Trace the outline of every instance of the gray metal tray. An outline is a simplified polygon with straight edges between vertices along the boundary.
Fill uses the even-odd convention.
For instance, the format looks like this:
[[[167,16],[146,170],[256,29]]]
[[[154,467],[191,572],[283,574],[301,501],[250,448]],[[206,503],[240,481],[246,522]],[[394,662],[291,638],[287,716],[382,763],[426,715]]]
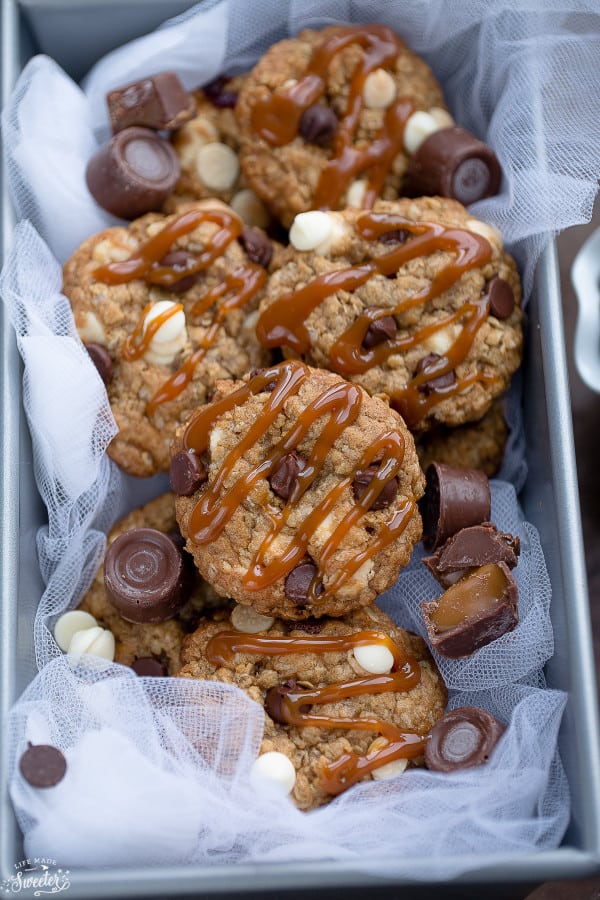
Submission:
[[[349,863],[307,863],[91,871],[71,872],[70,897],[160,896],[263,896],[272,892],[289,897],[331,895],[343,889],[344,897],[396,896],[425,898],[447,896],[523,897],[526,887],[541,881],[585,876],[600,870],[600,754],[594,668],[571,421],[559,283],[555,249],[552,243],[540,260],[529,314],[525,399],[529,476],[521,500],[526,516],[540,531],[553,588],[552,616],[557,650],[546,668],[548,685],[570,693],[558,743],[572,792],[572,818],[562,846],[556,850],[501,858],[473,856],[470,873],[445,886],[379,879],[354,871]],[[33,478],[31,445],[20,402],[21,368],[11,327],[0,304],[0,409],[1,457],[0,498],[5,522],[0,535],[0,721],[4,721],[9,708],[34,675],[31,622],[43,588],[35,559],[35,532],[46,518]],[[100,5],[78,0],[26,0],[26,17],[13,0],[2,0],[2,86],[4,102],[24,61],[42,44],[74,76],[80,74],[70,54],[75,30],[81,32],[82,44],[93,47],[94,19]],[[6,743],[0,747],[2,779],[0,801],[0,880],[7,878],[23,855],[21,838],[6,791]],[[119,4],[119,18],[110,16],[112,47],[154,26],[157,4],[125,0]],[[7,196],[2,197],[2,236],[4,250],[11,240],[12,216]],[[173,7],[162,1],[161,13],[176,13],[189,3],[177,1]],[[428,871],[428,859],[422,858],[423,873]]]

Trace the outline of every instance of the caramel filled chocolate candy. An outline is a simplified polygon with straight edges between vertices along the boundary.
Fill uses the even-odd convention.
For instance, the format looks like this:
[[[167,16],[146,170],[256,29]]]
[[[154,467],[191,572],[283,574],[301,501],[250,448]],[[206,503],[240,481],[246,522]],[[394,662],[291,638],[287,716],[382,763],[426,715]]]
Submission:
[[[186,577],[185,564],[181,551],[169,536],[157,530],[149,528],[138,528],[124,533],[108,546],[104,563],[104,582],[107,593],[114,606],[125,620],[137,623],[155,623],[163,621],[175,615],[187,598],[189,581]]]
[[[511,569],[517,565],[520,548],[520,539],[509,534],[500,532],[493,523],[485,523],[463,529],[450,538],[432,556],[421,559],[423,563],[442,586],[447,587],[454,584],[467,574],[469,570],[488,564],[503,562]]]
[[[440,463],[432,463],[428,468],[426,474],[426,492],[419,504],[423,522],[423,543],[429,550],[435,550],[454,534],[463,528],[489,521],[491,509],[491,497],[488,477],[483,472],[472,469],[460,469]]]
[[[38,788],[46,788],[53,787],[61,781],[66,773],[67,765],[64,755],[59,749],[51,745],[34,745],[30,743],[28,748],[21,757],[19,763],[19,769],[24,779],[32,786]]]
[[[193,117],[195,106],[193,98],[183,87],[177,75],[172,72],[162,72],[151,77],[140,80],[109,92],[106,98],[113,135],[131,126],[143,126],[156,130],[174,130]]]
[[[466,657],[515,628],[518,623],[518,591],[516,583],[507,565],[502,562],[480,566],[450,588],[438,599],[421,603],[421,609],[431,646],[440,654],[453,659]]]
[[[177,156],[171,145],[148,128],[132,127],[121,131],[111,140],[100,147],[89,161],[86,171],[87,186],[97,203],[111,214],[124,219],[133,219],[153,210],[159,210],[178,180],[180,170]]]
[[[499,190],[502,172],[497,158],[492,149],[463,128],[451,127],[433,132],[420,146],[412,158],[407,172],[405,189],[408,194],[414,196],[441,196],[456,199],[465,206],[487,197],[495,195]]]
[[[449,772],[481,765],[487,762],[492,752],[505,730],[505,726],[485,710],[475,707],[461,707],[446,713],[432,728],[425,750],[425,761],[427,768],[434,771]]]

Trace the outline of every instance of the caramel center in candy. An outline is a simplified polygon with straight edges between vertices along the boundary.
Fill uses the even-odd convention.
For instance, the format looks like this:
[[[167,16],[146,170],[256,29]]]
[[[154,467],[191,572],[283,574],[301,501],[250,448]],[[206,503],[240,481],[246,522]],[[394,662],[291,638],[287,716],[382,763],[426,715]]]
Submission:
[[[438,633],[448,631],[462,624],[469,619],[494,610],[504,597],[507,587],[506,576],[497,564],[487,564],[472,572],[468,578],[447,589],[438,602],[436,609],[429,613],[429,617]]]
[[[320,777],[322,788],[334,796],[354,784],[370,772],[390,761],[402,758],[413,758],[423,753],[427,739],[413,732],[404,732],[392,723],[370,716],[324,716],[311,712],[313,706],[339,702],[355,697],[394,691],[410,691],[419,684],[421,677],[420,666],[412,656],[402,653],[399,647],[384,633],[373,631],[364,631],[347,635],[335,636],[316,635],[304,638],[241,634],[237,632],[220,632],[209,640],[206,650],[206,657],[213,665],[222,666],[230,664],[235,653],[246,653],[271,656],[311,652],[315,653],[342,652],[361,646],[377,644],[390,650],[394,659],[392,672],[309,689],[281,685],[271,688],[267,693],[265,703],[269,716],[281,724],[319,728],[370,731],[380,734],[383,739],[382,746],[362,756],[352,751],[346,753],[330,764],[323,766]]]
[[[372,367],[384,364],[391,355],[408,351],[420,345],[436,333],[458,323],[462,324],[459,334],[445,353],[423,371],[418,371],[407,386],[396,391],[391,398],[393,406],[399,411],[409,426],[413,427],[436,404],[463,391],[476,382],[495,380],[495,376],[478,371],[444,386],[440,378],[454,371],[466,358],[489,311],[489,296],[470,299],[457,310],[409,335],[392,336],[375,344],[365,339],[376,321],[426,304],[452,287],[467,271],[484,266],[492,260],[492,247],[486,239],[475,233],[455,227],[446,227],[438,223],[416,222],[398,215],[383,213],[366,213],[357,220],[356,229],[365,240],[374,241],[390,231],[404,229],[410,236],[405,242],[361,265],[327,273],[316,278],[300,290],[277,297],[260,315],[256,330],[259,340],[266,347],[287,346],[300,356],[310,350],[310,336],[305,323],[313,311],[330,296],[340,291],[353,292],[375,275],[391,276],[409,261],[441,251],[448,251],[452,257],[439,270],[428,286],[405,298],[391,309],[367,308],[334,343],[329,352],[331,368],[347,376],[366,373]],[[430,386],[428,391],[421,390],[426,383]]]
[[[295,529],[294,535],[280,551],[272,552],[300,499],[320,473],[331,448],[346,429],[356,421],[362,405],[361,388],[345,382],[334,384],[315,399],[299,414],[293,426],[256,466],[246,472],[227,488],[232,472],[243,455],[261,440],[289,400],[298,390],[308,374],[307,366],[298,361],[292,360],[259,373],[241,388],[199,411],[185,430],[184,447],[200,455],[207,449],[210,430],[221,415],[246,402],[251,395],[263,393],[273,380],[276,384],[266,399],[263,411],[232,450],[227,453],[216,476],[201,496],[192,512],[189,523],[189,537],[196,544],[203,545],[216,539],[259,480],[270,478],[285,457],[298,448],[318,421],[326,419],[302,469],[296,476],[287,501],[281,511],[271,513],[271,529],[254,555],[244,579],[245,590],[261,591],[283,578],[307,557],[310,540],[352,485],[358,472],[366,470],[375,463],[371,478],[349,512],[327,539],[320,553],[321,569],[336,552],[351,529],[373,506],[388,484],[399,474],[404,457],[404,438],[396,431],[384,432],[364,451],[353,471],[339,481]],[[324,597],[332,596],[370,559],[399,537],[414,513],[415,505],[407,500],[400,508],[393,511],[368,546],[338,569],[322,591],[319,579],[313,579],[308,591],[307,603],[316,603]]]

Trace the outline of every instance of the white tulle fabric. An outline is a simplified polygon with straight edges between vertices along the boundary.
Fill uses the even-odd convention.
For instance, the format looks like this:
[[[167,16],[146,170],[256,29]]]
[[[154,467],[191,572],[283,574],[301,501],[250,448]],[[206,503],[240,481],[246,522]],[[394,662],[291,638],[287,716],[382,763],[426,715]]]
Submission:
[[[438,0],[292,0],[288,4],[267,0],[226,0],[200,5],[159,30],[104,57],[79,89],[49,58],[37,57],[28,64],[2,117],[9,187],[21,219],[0,283],[24,362],[24,403],[33,436],[35,477],[48,511],[48,526],[37,535],[40,567],[47,586],[35,620],[36,679],[14,707],[9,724],[9,784],[28,855],[49,856],[70,865],[153,865],[334,858],[379,875],[444,880],[470,868],[474,857],[523,853],[559,844],[569,816],[568,788],[555,746],[566,695],[544,689],[541,669],[554,650],[548,611],[551,591],[537,534],[523,519],[516,497],[526,473],[517,389],[508,399],[511,438],[499,481],[494,482],[492,516],[499,528],[521,536],[523,552],[517,569],[520,621],[518,629],[464,661],[436,660],[450,689],[450,705],[481,705],[510,725],[489,765],[448,776],[412,769],[395,780],[364,783],[316,812],[301,815],[286,798],[253,788],[247,774],[261,744],[262,709],[230,686],[171,679],[138,679],[130,670],[85,658],[71,663],[60,653],[51,634],[56,615],[80,602],[103,556],[107,528],[123,513],[166,489],[163,476],[143,482],[120,474],[104,453],[116,429],[102,383],[76,335],[68,303],[61,294],[61,264],[84,238],[114,222],[91,201],[84,184],[85,160],[108,133],[104,97],[107,89],[161,69],[175,68],[189,88],[221,73],[246,70],[270,43],[307,26],[346,21],[382,21],[392,26],[430,62],[443,84],[455,119],[494,145],[504,169],[502,193],[473,207],[473,213],[499,227],[518,259],[529,292],[536,262],[549,234],[590,217],[598,174],[596,66],[600,44],[594,3],[522,2],[448,4]],[[421,549],[381,603],[399,624],[423,632],[418,603],[440,592],[420,561]],[[59,745],[68,757],[67,775],[56,788],[37,792],[21,780],[16,764],[28,741]]]

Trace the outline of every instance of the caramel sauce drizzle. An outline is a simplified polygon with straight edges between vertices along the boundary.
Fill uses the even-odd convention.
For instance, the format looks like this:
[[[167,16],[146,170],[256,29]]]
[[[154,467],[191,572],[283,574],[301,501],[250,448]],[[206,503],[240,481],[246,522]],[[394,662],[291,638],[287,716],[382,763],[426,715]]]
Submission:
[[[310,338],[305,323],[310,314],[328,297],[339,291],[353,292],[375,275],[391,276],[409,261],[440,251],[452,252],[452,259],[442,267],[427,287],[404,299],[393,308],[369,308],[359,315],[348,329],[333,343],[329,353],[332,368],[348,377],[366,372],[373,366],[382,364],[394,353],[404,353],[418,346],[437,332],[461,320],[465,320],[459,335],[445,354],[425,372],[417,374],[409,384],[390,399],[402,412],[410,428],[433,406],[470,386],[474,380],[486,381],[491,377],[482,373],[459,380],[449,388],[433,391],[426,397],[418,389],[427,381],[451,371],[466,359],[478,331],[488,315],[489,303],[487,296],[466,302],[460,309],[410,335],[397,336],[367,350],[362,344],[371,322],[391,314],[400,314],[434,299],[450,288],[469,270],[482,267],[492,259],[492,248],[488,241],[478,234],[459,228],[449,228],[437,223],[415,222],[398,215],[368,212],[360,216],[355,227],[364,240],[377,240],[383,233],[400,229],[408,231],[411,235],[404,243],[362,265],[327,273],[316,278],[302,289],[276,298],[260,315],[256,331],[259,339],[266,347],[287,346],[300,356],[310,349]]]
[[[93,272],[98,281],[112,285],[142,278],[148,283],[168,287],[185,277],[200,272],[213,263],[242,232],[243,223],[232,211],[218,209],[194,209],[183,214],[166,225],[164,229],[144,243],[126,260],[102,265]],[[191,383],[196,369],[215,342],[221,327],[231,311],[244,306],[266,283],[267,275],[265,269],[251,262],[226,275],[225,280],[208,291],[192,306],[191,317],[200,317],[217,304],[210,323],[199,345],[183,364],[158,390],[147,404],[146,413],[150,417],[162,403],[174,400]],[[184,268],[161,265],[160,261],[167,253],[176,240],[194,230],[203,222],[211,222],[220,226],[204,249],[196,254],[195,262],[188,262]],[[145,318],[152,307],[150,303],[145,308],[132,334],[125,340],[122,353],[123,359],[131,361],[141,358],[148,348],[155,334],[165,322],[184,307],[178,303],[152,320],[144,331]]]
[[[392,723],[370,716],[352,717],[348,716],[332,717],[314,714],[310,711],[313,706],[339,702],[354,697],[393,691],[410,691],[419,684],[421,677],[420,667],[414,658],[401,652],[399,647],[385,634],[375,631],[363,631],[348,635],[336,636],[316,635],[304,638],[261,635],[248,635],[237,632],[224,631],[213,636],[208,642],[205,653],[209,662],[216,666],[225,666],[231,663],[235,654],[279,655],[310,652],[319,653],[348,651],[356,647],[375,644],[387,647],[395,657],[392,672],[314,688],[293,689],[282,694],[278,700],[278,718],[293,726],[370,731],[380,734],[386,743],[362,756],[353,752],[343,754],[339,759],[323,767],[320,778],[322,787],[330,794],[339,794],[373,770],[390,761],[402,758],[413,758],[423,753],[426,738],[412,732],[404,732]]]
[[[357,419],[362,403],[361,388],[343,381],[327,389],[303,410],[292,427],[260,462],[225,490],[238,461],[267,431],[288,399],[297,392],[307,375],[307,366],[296,360],[291,360],[257,375],[241,388],[198,412],[184,433],[184,446],[201,455],[207,448],[207,436],[212,426],[222,414],[245,402],[251,395],[261,392],[271,382],[277,382],[266,403],[262,414],[251,426],[235,448],[227,454],[213,482],[206,488],[192,512],[188,527],[190,539],[200,545],[214,541],[259,480],[267,478],[285,455],[298,447],[315,423],[322,418],[326,419],[284,508],[271,515],[271,528],[255,555],[244,577],[244,587],[251,592],[263,590],[285,576],[306,557],[310,540],[352,484],[356,471],[366,468],[379,456],[381,460],[378,471],[361,498],[355,501],[353,508],[327,539],[323,549],[322,563],[334,554],[349,531],[368,510],[386,484],[399,473],[404,455],[404,442],[400,433],[385,432],[365,450],[354,471],[342,478],[300,524],[284,549],[273,550],[298,502],[320,472],[331,447],[347,427]],[[395,540],[408,524],[415,510],[415,504],[407,500],[402,509],[394,511],[370,545],[337,571],[330,585],[324,589],[316,576],[309,588],[308,601],[315,602],[333,594],[367,561]]]
[[[363,87],[369,74],[379,68],[393,68],[404,44],[394,32],[382,25],[344,27],[315,47],[304,75],[293,85],[277,89],[272,95],[257,102],[251,110],[251,123],[255,132],[273,147],[291,143],[298,134],[303,113],[321,99],[326,90],[328,69],[334,57],[350,45],[360,45],[364,50],[364,56],[352,75],[346,108],[338,126],[334,141],[333,156],[324,166],[317,185],[313,204],[314,208],[329,209],[338,206],[345,191],[354,177],[366,169],[370,170],[363,204],[364,208],[371,208],[379,194],[395,157],[403,151],[403,139],[406,122],[414,110],[412,103],[404,98],[398,98],[387,108],[382,127],[371,141],[362,148],[352,146],[363,105]]]

